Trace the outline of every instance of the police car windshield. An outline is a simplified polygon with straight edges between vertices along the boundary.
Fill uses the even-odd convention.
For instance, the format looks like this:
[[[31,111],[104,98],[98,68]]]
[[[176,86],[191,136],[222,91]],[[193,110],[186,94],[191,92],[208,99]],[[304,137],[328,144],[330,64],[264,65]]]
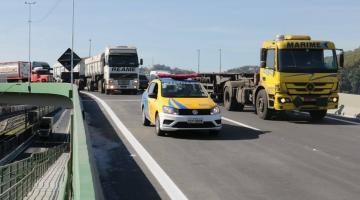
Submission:
[[[325,49],[283,49],[279,51],[279,71],[284,72],[290,72],[311,73],[333,73],[337,72],[337,66],[336,55],[335,50]]]
[[[112,67],[119,67],[134,66],[138,66],[138,58],[136,54],[131,54],[127,55],[110,55],[109,58],[109,66]]]
[[[203,88],[198,82],[178,81],[175,81],[171,82],[163,82],[162,85],[162,96],[165,97],[174,97],[189,98],[198,97],[203,98],[207,97],[207,94]]]

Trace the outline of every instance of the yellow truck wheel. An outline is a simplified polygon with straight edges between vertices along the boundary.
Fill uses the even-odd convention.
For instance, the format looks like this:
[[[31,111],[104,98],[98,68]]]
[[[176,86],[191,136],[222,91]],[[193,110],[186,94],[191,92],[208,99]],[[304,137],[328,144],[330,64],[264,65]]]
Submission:
[[[255,108],[256,106],[256,112],[258,116],[262,119],[266,119],[264,120],[270,119],[270,118],[272,114],[272,110],[268,108],[268,100],[266,92],[263,88],[262,90],[259,91],[256,97]]]

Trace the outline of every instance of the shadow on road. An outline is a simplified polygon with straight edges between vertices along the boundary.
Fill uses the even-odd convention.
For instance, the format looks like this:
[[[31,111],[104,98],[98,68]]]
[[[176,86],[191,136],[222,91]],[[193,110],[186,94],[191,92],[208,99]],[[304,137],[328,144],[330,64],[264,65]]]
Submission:
[[[280,114],[273,119],[275,121],[287,121],[293,123],[300,124],[319,125],[356,125],[351,123],[351,122],[355,122],[360,123],[360,121],[355,119],[351,119],[345,118],[339,116],[327,115],[328,117],[335,118],[341,120],[346,120],[344,121],[340,121],[332,119],[326,118],[322,120],[317,121],[311,120],[311,119],[310,115],[306,113],[294,112],[288,112]],[[345,121],[350,121],[348,122]]]
[[[103,193],[105,199],[160,199],[159,195],[151,183],[139,167],[130,153],[100,109],[96,102],[92,101],[83,101],[83,102],[88,130],[87,136],[90,136],[91,148],[90,152],[94,158]],[[90,98],[82,94],[83,99],[87,100]]]
[[[249,129],[244,127],[236,126],[229,124],[223,124],[223,127],[221,131],[218,135],[212,135],[207,131],[184,131],[168,132],[167,135],[168,136],[179,139],[200,140],[247,140],[258,139],[262,134],[269,133],[269,131],[257,131]]]

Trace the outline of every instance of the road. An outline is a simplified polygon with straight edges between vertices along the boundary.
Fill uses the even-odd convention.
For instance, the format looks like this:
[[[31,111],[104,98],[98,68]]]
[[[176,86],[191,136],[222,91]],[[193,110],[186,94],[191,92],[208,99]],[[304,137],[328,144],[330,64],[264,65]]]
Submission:
[[[140,95],[104,95],[97,93],[91,93],[104,101],[116,115],[136,139],[146,150],[188,199],[315,199],[360,199],[360,121],[349,122],[335,118],[328,118],[321,122],[316,123],[308,121],[309,115],[301,113],[291,113],[266,121],[259,119],[250,108],[244,112],[230,112],[222,109],[223,121],[223,129],[219,136],[211,136],[207,133],[189,132],[179,132],[170,134],[164,137],[155,136],[154,127],[145,127],[141,125]],[[127,199],[168,199],[169,195],[159,183],[158,178],[146,166],[131,144],[127,140],[123,132],[116,127],[111,116],[92,98],[83,94],[82,98],[92,145],[92,153],[96,160],[96,164],[105,199],[117,199],[121,194]]]

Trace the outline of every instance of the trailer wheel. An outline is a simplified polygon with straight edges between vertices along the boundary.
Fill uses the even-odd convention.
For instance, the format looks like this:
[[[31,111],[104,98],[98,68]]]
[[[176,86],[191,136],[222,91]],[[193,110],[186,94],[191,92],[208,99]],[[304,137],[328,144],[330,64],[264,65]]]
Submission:
[[[266,92],[263,88],[262,91],[261,89],[256,97],[256,101],[255,103],[256,111],[257,115],[262,119],[266,119],[264,120],[270,119],[271,115],[272,114],[270,109],[268,107],[268,101]]]
[[[237,104],[235,97],[234,99],[232,95],[231,94],[231,89],[230,87],[226,87],[224,91],[223,98],[224,105],[225,109],[231,111],[236,110],[237,105],[238,103]]]

